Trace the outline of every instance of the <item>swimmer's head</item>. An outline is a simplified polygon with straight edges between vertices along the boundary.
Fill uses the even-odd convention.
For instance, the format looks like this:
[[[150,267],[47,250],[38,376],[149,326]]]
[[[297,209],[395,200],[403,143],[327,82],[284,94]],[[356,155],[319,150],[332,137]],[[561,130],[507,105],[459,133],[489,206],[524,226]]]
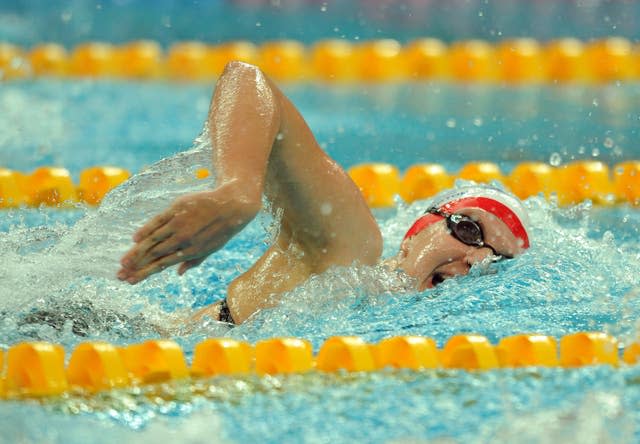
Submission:
[[[528,221],[524,207],[517,198],[497,188],[484,185],[473,185],[448,190],[435,196],[428,204],[428,208],[424,215],[417,219],[406,234],[402,242],[397,266],[418,280],[419,290],[430,288],[450,277],[467,274],[471,266],[488,258],[511,258],[521,253],[529,247],[529,236],[526,226]]]

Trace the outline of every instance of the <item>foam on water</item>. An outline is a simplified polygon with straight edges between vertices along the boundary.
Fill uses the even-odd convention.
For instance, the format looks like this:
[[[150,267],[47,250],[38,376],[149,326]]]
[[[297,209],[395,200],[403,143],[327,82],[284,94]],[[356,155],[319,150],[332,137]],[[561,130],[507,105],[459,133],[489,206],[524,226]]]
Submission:
[[[636,339],[636,320],[640,318],[640,304],[637,297],[638,280],[636,272],[640,263],[638,241],[620,240],[610,231],[594,232],[591,206],[587,204],[564,210],[539,198],[532,198],[525,203],[531,219],[532,247],[523,256],[493,264],[478,264],[468,276],[448,280],[435,289],[421,293],[411,290],[411,282],[404,275],[378,267],[359,267],[337,268],[315,277],[284,297],[281,306],[260,313],[254,321],[233,331],[232,335],[251,340],[277,335],[287,334],[309,337],[317,347],[327,336],[335,334],[358,334],[372,341],[397,334],[417,334],[435,337],[441,345],[453,334],[471,332],[484,334],[494,341],[511,334],[536,332],[559,336],[577,331],[588,330],[607,331],[626,342]],[[394,255],[406,229],[425,208],[423,201],[378,216],[386,242],[385,255]]]
[[[391,335],[416,334],[434,337],[440,345],[457,332],[476,332],[495,340],[514,333],[537,332],[559,336],[579,330],[606,330],[627,342],[635,338],[640,311],[637,273],[640,263],[637,213],[625,209],[621,224],[602,221],[588,203],[564,210],[537,197],[525,201],[531,221],[532,247],[518,259],[477,265],[468,276],[449,280],[424,294],[413,291],[411,278],[382,266],[334,267],[283,296],[280,305],[260,313],[246,323],[230,330],[212,320],[186,326],[182,321],[191,309],[221,299],[229,282],[262,254],[273,235],[275,217],[263,213],[221,251],[181,278],[169,269],[134,287],[114,279],[120,256],[131,246],[130,234],[178,195],[211,186],[213,182],[194,180],[195,169],[210,166],[211,152],[205,130],[192,149],[152,165],[111,193],[98,210],[81,209],[83,218],[52,224],[43,211],[44,226],[15,225],[0,237],[4,265],[0,270],[4,297],[0,299],[2,345],[37,338],[63,343],[69,349],[87,338],[127,343],[168,334],[178,338],[188,354],[202,337],[224,335],[253,341],[274,336],[297,336],[311,339],[316,349],[330,335],[357,334],[372,342]],[[608,440],[631,443],[638,418],[632,411],[638,399],[629,388],[638,380],[637,370],[591,369],[567,372],[561,369],[488,372],[483,374],[384,372],[367,375],[316,375],[275,378],[205,381],[200,388],[165,386],[109,392],[99,399],[68,396],[42,409],[30,405],[2,403],[0,411],[8,435],[24,442],[82,442],[100,430],[112,441],[119,438],[145,443],[176,429],[182,442],[198,442],[212,433],[221,440],[280,442],[345,442],[355,440],[383,442],[420,442],[426,436],[451,442],[511,442],[515,436],[535,443],[570,437],[575,443]],[[425,208],[425,201],[376,212],[385,240],[384,256],[394,255],[406,229]],[[302,425],[293,432],[286,424],[293,420]],[[60,424],[61,433],[48,425]],[[29,425],[19,421],[28,415]],[[590,431],[573,435],[575,429]]]
[[[31,227],[15,226],[0,238],[0,247],[5,265],[0,271],[0,276],[5,294],[12,296],[0,299],[0,309],[3,313],[2,339],[8,344],[21,339],[21,334],[54,340],[58,332],[42,319],[42,327],[34,331],[33,326],[39,323],[32,319],[27,330],[16,328],[20,316],[34,311],[47,310],[46,318],[61,317],[72,324],[75,317],[83,318],[80,326],[68,325],[75,334],[77,330],[92,331],[98,335],[106,330],[119,331],[115,336],[130,336],[142,333],[138,327],[117,325],[126,321],[126,316],[144,311],[144,318],[152,319],[158,305],[145,303],[140,294],[163,293],[171,279],[164,276],[150,279],[142,286],[132,287],[118,282],[115,277],[120,257],[131,245],[131,234],[151,217],[161,210],[179,195],[211,187],[212,179],[196,180],[195,171],[200,168],[211,168],[211,151],[206,127],[201,136],[197,138],[192,149],[160,161],[140,172],[108,195],[98,209],[87,211],[84,217],[71,226],[64,225]],[[147,334],[157,333],[150,323],[142,331]],[[105,318],[108,309],[112,315]]]
[[[109,437],[126,438],[127,442],[149,442],[148,437],[166,433],[178,442],[209,442],[214,437],[221,441],[240,442],[296,442],[340,443],[344,442],[409,443],[437,442],[458,443],[554,443],[637,442],[637,391],[638,369],[633,367],[617,369],[603,366],[568,370],[557,368],[537,368],[504,370],[491,372],[386,370],[375,372],[325,374],[320,372],[268,377],[244,376],[198,379],[105,392],[91,398],[75,392],[60,399],[44,399],[38,409],[26,403],[0,403],[0,422],[4,436],[15,442],[81,443],[94,431]]]
[[[337,334],[359,334],[374,342],[386,336],[412,333],[435,337],[440,343],[459,332],[478,332],[496,340],[506,335],[524,332],[537,332],[559,336],[578,330],[605,330],[627,341],[635,338],[640,306],[637,295],[640,246],[635,235],[619,237],[592,221],[593,210],[588,203],[564,210],[538,197],[525,202],[531,221],[532,247],[518,259],[476,266],[469,276],[451,279],[431,291],[416,294],[408,277],[384,267],[337,267],[311,279],[283,297],[281,305],[257,314],[252,320],[227,334],[252,341],[267,337],[290,335],[310,338],[317,347],[326,337]],[[182,336],[187,345],[199,338],[227,332],[217,323],[208,321],[184,327],[185,311],[223,298],[229,281],[256,260],[265,249],[265,238],[273,238],[273,219],[264,214],[222,250],[182,278],[169,270],[133,287],[115,280],[119,258],[131,245],[131,234],[178,195],[212,186],[212,180],[195,180],[196,169],[211,166],[211,153],[206,127],[193,148],[150,166],[110,193],[97,210],[89,210],[76,224],[12,228],[0,238],[4,266],[0,274],[7,297],[0,299],[0,309],[5,313],[0,328],[4,344],[35,337],[75,345],[78,332],[96,338],[125,341],[160,335]],[[385,239],[384,256],[394,255],[407,226],[425,209],[424,201],[376,213]],[[61,330],[31,313],[43,310],[66,326]],[[638,230],[634,214],[629,211],[631,233]],[[20,324],[26,315],[29,321],[26,326]]]
[[[29,444],[44,443],[50,444],[59,443],[107,443],[120,442],[146,444],[171,441],[187,444],[197,444],[211,441],[210,436],[216,436],[215,443],[233,442],[220,437],[222,426],[218,416],[209,412],[195,412],[187,418],[173,418],[169,416],[162,416],[146,426],[143,434],[134,427],[128,428],[118,427],[117,423],[105,419],[111,417],[110,413],[106,412],[95,417],[89,416],[67,415],[55,414],[38,406],[13,403],[0,406],[4,413],[0,418],[3,433],[0,442]],[[146,420],[150,419],[156,415],[148,414]]]

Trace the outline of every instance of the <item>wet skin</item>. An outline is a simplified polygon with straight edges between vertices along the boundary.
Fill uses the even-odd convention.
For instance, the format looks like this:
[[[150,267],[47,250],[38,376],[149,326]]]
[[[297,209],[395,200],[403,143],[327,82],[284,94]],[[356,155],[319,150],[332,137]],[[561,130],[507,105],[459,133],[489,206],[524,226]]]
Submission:
[[[412,237],[405,239],[402,243],[397,257],[393,259],[392,265],[402,270],[407,274],[415,278],[417,282],[417,289],[420,291],[431,288],[444,280],[455,276],[468,274],[471,266],[497,254],[506,257],[512,257],[523,252],[519,242],[503,222],[492,214],[477,208],[470,208],[456,212],[473,218],[481,227],[483,231],[485,246],[480,247],[467,245],[456,239],[449,231],[444,220],[439,221],[429,226]]]
[[[133,285],[173,265],[179,265],[178,273],[182,274],[222,247],[254,218],[261,209],[264,195],[274,207],[282,210],[279,233],[274,243],[255,264],[231,283],[226,291],[230,314],[236,323],[241,323],[259,310],[276,305],[280,295],[303,283],[309,276],[323,272],[331,266],[374,265],[379,261],[382,250],[381,234],[376,222],[359,190],[343,169],[321,149],[314,136],[296,107],[257,67],[233,61],[226,68],[216,86],[208,118],[216,182],[215,189],[181,196],[133,235],[133,246],[122,257],[117,278]],[[419,290],[432,286],[442,278],[468,273],[469,267],[491,254],[491,249],[465,246],[450,235],[443,221],[402,242],[399,255],[389,262],[417,279]],[[479,209],[465,209],[464,213],[477,219],[485,232],[486,240],[498,253],[513,256],[519,252],[515,239],[499,219]],[[215,304],[197,312],[194,317],[207,316],[217,320],[219,305]]]

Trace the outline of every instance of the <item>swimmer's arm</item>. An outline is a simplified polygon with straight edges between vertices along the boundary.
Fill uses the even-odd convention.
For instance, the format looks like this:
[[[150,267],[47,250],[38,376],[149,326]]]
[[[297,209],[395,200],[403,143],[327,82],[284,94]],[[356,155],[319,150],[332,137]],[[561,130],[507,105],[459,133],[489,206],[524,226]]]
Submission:
[[[382,243],[379,229],[360,192],[342,168],[322,150],[297,109],[257,67],[232,61],[219,81],[213,99],[209,119],[218,187],[213,190],[184,196],[138,231],[134,237],[136,244],[123,258],[118,278],[135,283],[168,266],[182,262],[180,273],[200,263],[210,254],[221,247],[250,221],[260,209],[262,192],[270,199],[274,207],[283,210],[280,232],[274,245],[246,272],[235,280],[228,288],[228,305],[235,322],[240,323],[257,310],[274,305],[280,294],[297,286],[313,273],[318,273],[333,265],[374,264],[380,256]]]
[[[213,190],[195,193],[178,198],[170,207],[143,226],[133,237],[135,244],[121,259],[122,268],[118,273],[118,278],[134,284],[159,271],[174,264],[182,263],[178,271],[180,275],[190,268],[200,264],[208,255],[219,249],[253,219],[262,206],[261,198],[264,187],[267,164],[280,122],[279,107],[272,90],[263,74],[257,68],[241,63],[230,63],[219,80],[214,94],[208,120],[212,144],[217,187]]]
[[[321,273],[331,266],[349,266],[355,263],[371,265],[376,263],[381,254],[382,242],[380,231],[360,191],[342,168],[322,150],[304,119],[291,101],[273,83],[269,82],[279,106],[280,124],[278,134],[271,150],[265,184],[265,194],[274,207],[283,210],[278,237],[274,243],[253,266],[230,284],[227,291],[227,300],[230,313],[236,323],[241,323],[259,310],[277,305],[283,293],[291,290],[307,280],[313,274]]]

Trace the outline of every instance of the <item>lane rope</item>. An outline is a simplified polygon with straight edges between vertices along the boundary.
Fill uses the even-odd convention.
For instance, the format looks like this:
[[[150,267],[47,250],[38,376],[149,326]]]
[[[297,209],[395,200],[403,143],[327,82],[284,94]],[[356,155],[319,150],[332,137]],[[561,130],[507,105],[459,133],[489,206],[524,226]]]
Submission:
[[[402,175],[399,169],[393,165],[385,163],[371,163],[356,165],[348,170],[349,175],[360,189],[365,199],[371,207],[394,207],[398,195],[407,203],[428,198],[453,185],[456,178],[482,183],[498,181],[521,199],[536,195],[557,199],[558,205],[572,205],[588,199],[596,205],[610,205],[624,203],[640,206],[640,161],[632,160],[616,164],[611,168],[601,161],[589,160],[568,163],[559,167],[554,167],[541,162],[522,162],[516,165],[509,174],[504,173],[496,163],[482,161],[466,163],[459,171],[449,172],[440,164],[413,164]],[[28,174],[0,167],[0,208],[38,207],[42,205],[61,208],[75,207],[79,203],[98,205],[106,193],[130,177],[130,172],[125,169],[111,166],[96,166],[81,170],[79,183],[75,183],[67,169],[60,167],[40,167]],[[199,169],[194,173],[197,178],[204,179],[211,175],[207,169]]]
[[[104,342],[87,342],[79,344],[72,352],[65,367],[65,351],[62,346],[45,342],[23,342],[12,346],[5,352],[0,351],[0,398],[12,399],[56,396],[72,390],[81,390],[91,393],[107,390],[183,379],[218,376],[298,374],[314,371],[321,373],[350,372],[371,372],[389,368],[423,371],[446,369],[477,371],[527,367],[560,367],[568,369],[596,365],[635,365],[640,357],[640,343],[631,343],[620,353],[617,339],[603,332],[579,332],[563,336],[558,343],[554,337],[537,334],[523,334],[506,337],[494,345],[484,335],[462,334],[451,337],[440,350],[433,339],[420,336],[394,336],[373,344],[355,336],[336,336],[328,338],[314,356],[310,342],[300,338],[274,338],[258,341],[255,345],[228,338],[208,338],[195,346],[191,365],[187,363],[183,349],[173,340],[150,340],[121,347]]]
[[[359,42],[337,39],[322,40],[310,45],[293,40],[279,40],[256,44],[246,41],[233,41],[217,44],[194,41],[177,42],[165,50],[155,41],[143,40],[117,45],[105,42],[86,42],[69,49],[53,42],[45,42],[30,48],[0,42],[0,80],[46,77],[74,78],[81,77],[134,79],[140,80],[209,81],[219,77],[228,61],[239,60],[258,65],[269,75],[280,81],[363,82],[436,81],[520,84],[567,83],[603,84],[638,80],[640,76],[639,50],[629,39],[613,36],[589,41],[567,38],[543,42],[527,38],[510,39],[492,43],[480,40],[464,40],[447,44],[437,39],[424,37],[403,44],[393,39],[382,39]]]

